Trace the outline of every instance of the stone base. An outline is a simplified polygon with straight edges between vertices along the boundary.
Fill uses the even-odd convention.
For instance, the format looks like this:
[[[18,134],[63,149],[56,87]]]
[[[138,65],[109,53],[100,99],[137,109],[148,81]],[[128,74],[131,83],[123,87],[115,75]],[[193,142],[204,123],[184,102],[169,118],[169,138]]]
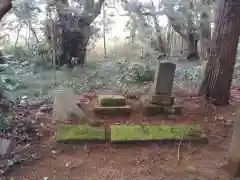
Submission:
[[[121,106],[120,106],[104,107],[99,105],[97,102],[94,106],[94,111],[96,114],[105,115],[130,115],[131,111],[131,109],[129,105]]]
[[[174,105],[170,106],[163,106],[163,113],[166,114],[180,114],[182,111],[182,106],[178,105]]]
[[[153,104],[161,105],[165,106],[169,106],[173,105],[174,101],[174,97],[173,96],[165,95],[151,94],[149,97],[149,102]]]
[[[158,94],[154,91],[152,82],[150,85],[150,88],[148,94],[148,99],[150,103],[155,104],[167,106],[170,106],[174,104],[174,99],[176,99],[172,96],[168,94]]]
[[[141,107],[143,111],[143,115],[148,116],[160,114],[180,114],[182,111],[182,107],[179,105],[173,105],[165,106],[167,105],[163,106],[165,105],[152,104],[148,99],[148,97],[144,96],[146,97],[141,97],[140,101]]]
[[[126,98],[124,96],[118,95],[99,95],[98,98],[98,103],[102,106],[110,107],[115,106],[125,106],[126,104]]]
[[[140,98],[140,103],[143,114],[144,115],[148,116],[153,115],[162,114],[163,110],[163,106],[161,105],[151,104],[146,96],[144,96]]]

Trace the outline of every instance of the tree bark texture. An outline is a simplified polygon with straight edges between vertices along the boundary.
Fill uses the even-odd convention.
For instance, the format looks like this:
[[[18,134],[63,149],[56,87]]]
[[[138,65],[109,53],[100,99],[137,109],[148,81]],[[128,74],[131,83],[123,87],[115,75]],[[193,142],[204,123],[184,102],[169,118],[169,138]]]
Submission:
[[[198,59],[199,57],[198,49],[197,45],[198,43],[198,38],[196,33],[191,33],[187,36],[189,36],[189,38],[187,42],[188,46],[188,52],[187,59],[193,60],[194,59]]]
[[[205,12],[202,12],[200,15],[201,22],[200,23],[200,55],[200,59],[203,60],[207,60],[210,54],[211,36],[211,26],[209,14]],[[210,6],[210,1],[202,0],[202,3],[206,5]]]
[[[230,98],[230,90],[232,79],[234,67],[236,59],[237,48],[239,40],[240,30],[240,1],[236,0],[224,0],[223,8],[220,9],[218,18],[214,33],[213,35],[211,52],[209,57],[209,61],[207,67],[205,71],[205,77],[202,83],[199,93],[205,96],[207,100],[211,100],[214,104],[219,105],[228,105]]]
[[[3,0],[2,2],[1,0],[0,7],[0,21],[6,13],[12,8],[12,1],[10,0]]]
[[[91,29],[90,25],[101,12],[101,8],[104,2],[104,0],[99,0],[99,1],[95,3],[95,5],[91,4],[95,1],[88,1],[84,9],[84,11],[83,15],[78,15],[70,13],[65,13],[64,11],[64,7],[59,7],[57,11],[58,11],[59,20],[61,25],[61,29],[62,31],[60,39],[61,45],[61,50],[62,52],[59,58],[59,64],[56,64],[60,66],[61,66],[65,64],[72,66],[72,59],[73,57],[77,59],[74,63],[75,64],[80,64],[82,67],[84,63],[85,64],[86,55],[86,51],[87,45],[90,37],[90,33],[89,35]],[[66,0],[65,2],[65,6],[68,7],[68,4]]]

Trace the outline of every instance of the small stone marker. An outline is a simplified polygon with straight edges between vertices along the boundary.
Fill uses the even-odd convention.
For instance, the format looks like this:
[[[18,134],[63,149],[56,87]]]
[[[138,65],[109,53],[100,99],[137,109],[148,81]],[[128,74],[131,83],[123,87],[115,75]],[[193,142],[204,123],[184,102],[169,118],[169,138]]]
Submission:
[[[105,128],[103,127],[94,127],[87,125],[74,125],[60,124],[58,128],[57,134],[56,137],[56,141],[96,141],[101,141],[105,140]]]
[[[171,95],[172,91],[172,89],[174,78],[176,68],[176,64],[169,62],[162,62],[158,61],[157,68],[155,74],[154,82],[153,87],[153,93],[158,94]]]
[[[161,125],[115,125],[111,126],[111,142],[118,142],[139,141],[144,141],[165,140],[172,140],[176,139],[189,140],[203,140],[207,137],[206,136],[203,132],[200,125],[177,125],[173,126]]]
[[[228,160],[227,164],[223,166],[223,170],[224,169],[233,177],[240,177],[240,143],[239,138],[240,140],[240,119],[237,119],[235,122],[233,130],[232,138],[229,149],[228,156]],[[237,112],[236,117],[239,117],[238,114]]]
[[[0,138],[0,155],[3,156],[7,153],[10,147],[11,143],[11,141],[7,139]]]

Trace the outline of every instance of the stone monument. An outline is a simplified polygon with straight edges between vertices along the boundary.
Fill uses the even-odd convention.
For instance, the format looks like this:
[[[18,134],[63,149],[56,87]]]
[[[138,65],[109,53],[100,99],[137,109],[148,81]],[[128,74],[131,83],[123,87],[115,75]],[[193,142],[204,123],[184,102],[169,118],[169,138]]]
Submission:
[[[155,74],[154,82],[153,87],[153,93],[158,94],[171,95],[172,91],[172,89],[174,78],[176,68],[176,64],[169,62],[159,62],[158,60],[157,68]]]
[[[147,115],[151,115],[165,113],[175,114],[176,113],[180,113],[181,109],[181,107],[177,105],[174,105],[174,98],[172,95],[172,91],[174,79],[175,72],[176,68],[176,64],[169,62],[162,62],[158,61],[157,67],[153,84],[151,85],[149,93],[147,97],[146,96],[141,98],[141,105],[143,109],[144,114]]]

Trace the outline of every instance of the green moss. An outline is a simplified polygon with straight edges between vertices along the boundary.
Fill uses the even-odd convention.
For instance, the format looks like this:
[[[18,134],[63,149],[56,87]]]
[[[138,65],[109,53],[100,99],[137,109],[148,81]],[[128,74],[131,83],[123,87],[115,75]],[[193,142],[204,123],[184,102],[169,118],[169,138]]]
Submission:
[[[124,96],[118,95],[99,95],[98,98],[98,103],[102,106],[107,106],[105,107],[112,106],[125,106],[126,104],[126,98]]]
[[[200,125],[178,125],[174,126],[160,125],[145,125],[147,126],[139,125],[115,125],[111,126],[111,140],[112,142],[123,141],[139,141],[160,140],[167,140],[180,139],[184,140],[197,139],[202,139],[206,138],[202,131]],[[196,135],[189,134],[189,131],[194,131],[202,132],[200,134]]]
[[[102,127],[93,127],[86,125],[68,125],[63,124],[59,125],[56,137],[56,141],[65,141],[82,140],[105,140],[105,129]]]

